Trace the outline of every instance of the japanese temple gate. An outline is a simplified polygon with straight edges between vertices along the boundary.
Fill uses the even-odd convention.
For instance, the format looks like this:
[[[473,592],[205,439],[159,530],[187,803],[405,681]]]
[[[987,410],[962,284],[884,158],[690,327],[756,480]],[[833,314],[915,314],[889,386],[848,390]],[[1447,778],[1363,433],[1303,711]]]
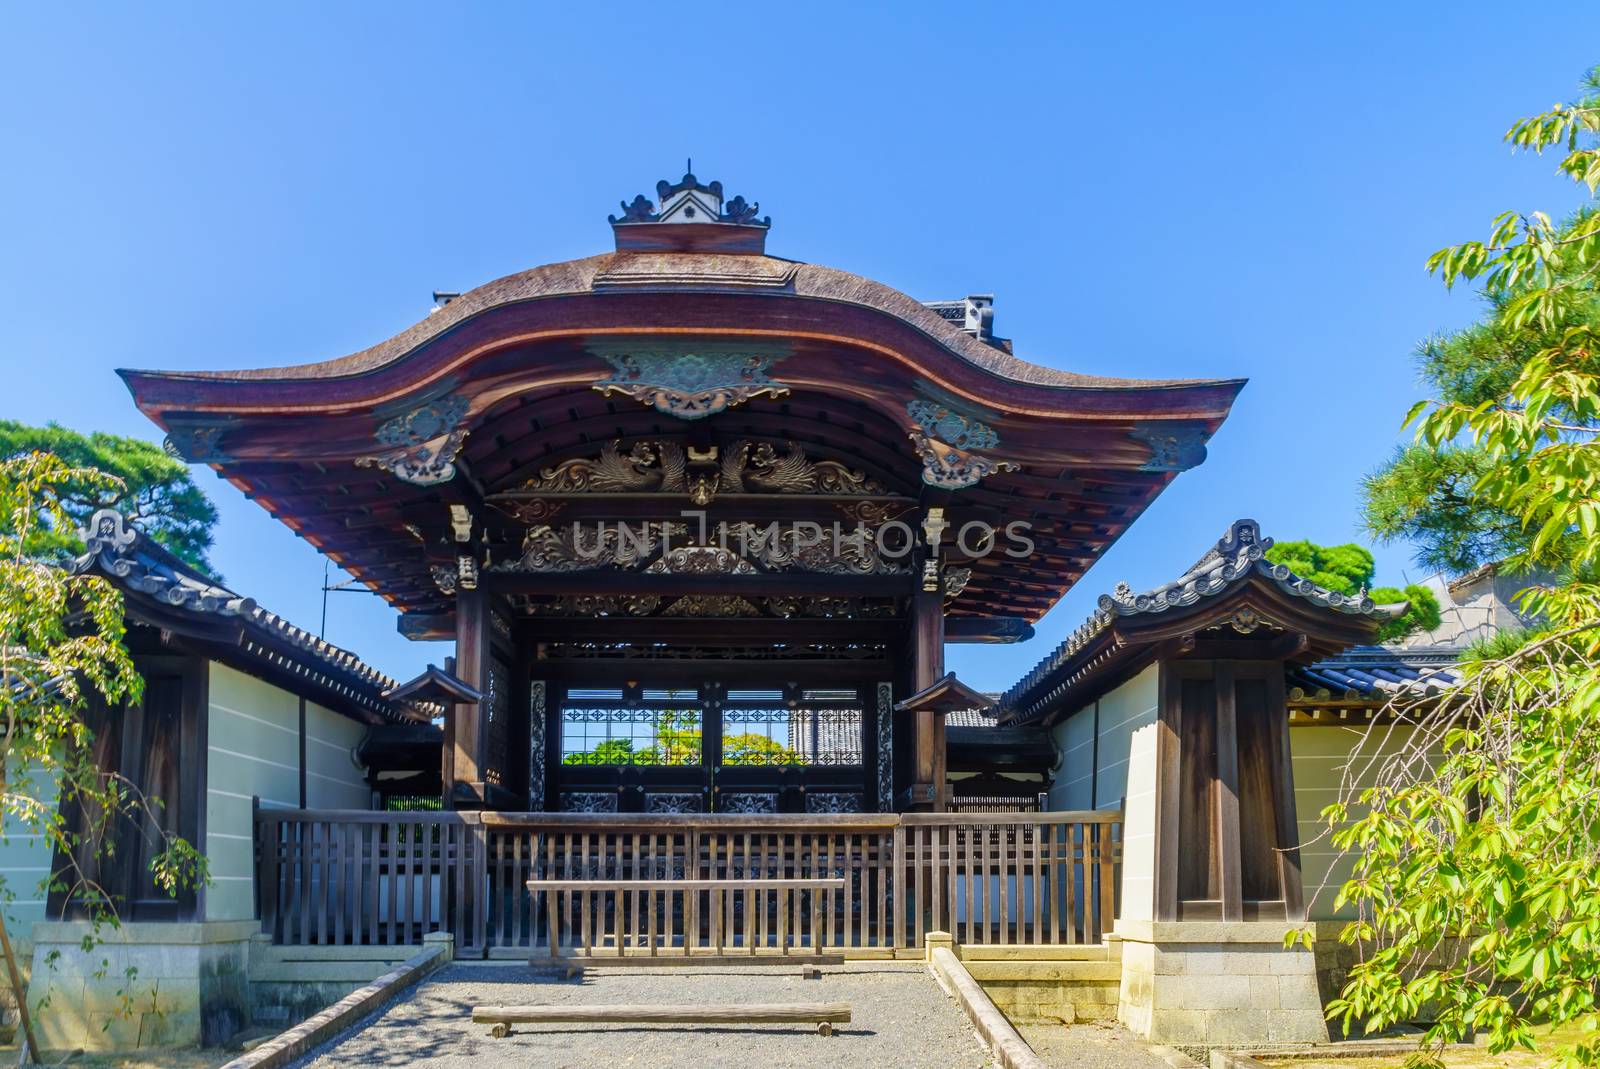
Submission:
[[[207,657],[300,692],[300,803],[259,806],[236,790],[251,840],[248,911],[277,945],[387,948],[448,930],[463,955],[896,955],[945,930],[962,943],[1076,943],[1123,979],[1113,1012],[1139,1034],[1165,1042],[1210,1042],[1238,1025],[1245,988],[1278,994],[1249,1024],[1282,1041],[1325,1035],[1313,961],[1266,961],[1307,908],[1291,722],[1374,713],[1370,695],[1305,695],[1294,674],[1366,642],[1401,608],[1330,592],[1265,559],[1270,538],[1240,519],[1174,582],[1140,594],[1120,584],[1081,626],[999,699],[973,691],[944,669],[947,643],[1017,643],[1180,472],[1202,461],[1243,380],[1140,381],[1080,375],[1023,362],[995,332],[992,297],[925,303],[845,271],[766,256],[769,221],[743,199],[689,175],[622,204],[612,252],[522,272],[439,302],[419,324],[361,353],[296,367],[234,372],[121,372],[176,454],[212,468],[394,607],[407,637],[454,641],[454,655],[400,686],[181,564],[112,515],[97,518],[82,566],[122,582],[143,640],[204,676]],[[304,752],[308,693],[364,726],[355,754],[373,809],[308,809]],[[205,815],[197,775],[183,812]]]
[[[247,372],[122,372],[138,403],[187,460],[208,464],[400,611],[405,635],[455,641],[453,664],[400,696],[443,707],[439,773],[417,765],[418,735],[394,739],[401,760],[388,790],[442,794],[451,808],[531,811],[808,813],[943,810],[947,799],[945,712],[986,700],[943,681],[946,642],[1016,642],[1179,471],[1198,463],[1242,381],[1129,381],[1071,374],[1020,361],[994,332],[990,298],[924,304],[856,275],[764,255],[769,223],[745,200],[687,174],[612,216],[616,252],[528,271],[453,297],[413,328],[357,355],[296,367]]]

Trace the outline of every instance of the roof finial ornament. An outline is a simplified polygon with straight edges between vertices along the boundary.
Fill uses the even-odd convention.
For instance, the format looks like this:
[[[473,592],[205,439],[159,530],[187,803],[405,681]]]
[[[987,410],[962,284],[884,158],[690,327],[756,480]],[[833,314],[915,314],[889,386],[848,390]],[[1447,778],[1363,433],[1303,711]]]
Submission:
[[[616,234],[618,251],[707,251],[741,253],[764,253],[765,232],[771,225],[770,217],[758,217],[759,204],[738,196],[725,200],[721,181],[701,182],[692,171],[693,157],[686,157],[686,172],[676,184],[664,179],[657,183],[655,202],[642,194],[621,202],[622,214],[608,216]]]

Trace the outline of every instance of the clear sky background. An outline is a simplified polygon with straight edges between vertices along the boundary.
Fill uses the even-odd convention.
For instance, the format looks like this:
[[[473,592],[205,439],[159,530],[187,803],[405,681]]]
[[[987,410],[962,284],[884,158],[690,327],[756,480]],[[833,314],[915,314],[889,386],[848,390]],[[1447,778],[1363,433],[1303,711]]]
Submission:
[[[433,289],[464,290],[514,271],[609,249],[608,211],[694,160],[697,175],[759,202],[774,221],[768,251],[861,273],[925,300],[995,292],[997,328],[1027,360],[1084,373],[1139,377],[1247,377],[1251,380],[1201,468],[1184,474],[1019,647],[950,647],[950,664],[975,686],[1003,689],[1047,653],[1119,579],[1144,589],[1180,574],[1235,517],[1254,516],[1278,539],[1358,540],[1357,483],[1395,447],[1399,418],[1419,393],[1410,352],[1422,336],[1472,319],[1474,298],[1449,294],[1422,269],[1434,248],[1486,234],[1489,218],[1508,207],[1566,211],[1578,202],[1550,159],[1514,158],[1498,139],[1512,119],[1570,97],[1582,70],[1599,60],[1589,4],[1389,3],[1238,4],[562,5],[505,4],[7,5],[0,17],[0,416],[159,439],[112,370],[243,368],[324,360],[375,344],[425,316]],[[204,468],[196,473],[222,510],[214,561],[234,588],[313,630],[319,623],[324,562],[316,552]],[[369,594],[331,596],[326,635],[401,678],[449,650],[399,638],[391,611]],[[1380,583],[1420,578],[1405,546],[1377,547]]]

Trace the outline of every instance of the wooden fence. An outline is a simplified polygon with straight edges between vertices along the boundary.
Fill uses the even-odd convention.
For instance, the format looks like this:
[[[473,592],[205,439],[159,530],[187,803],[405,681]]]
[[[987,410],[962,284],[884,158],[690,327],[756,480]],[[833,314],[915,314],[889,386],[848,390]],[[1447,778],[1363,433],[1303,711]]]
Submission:
[[[518,956],[550,953],[552,924],[561,942],[582,923],[592,953],[711,953],[718,938],[723,952],[813,954],[920,947],[927,930],[946,930],[968,943],[1098,943],[1114,919],[1122,817],[1119,812],[811,815],[685,815],[259,810],[256,817],[257,901],[264,928],[276,943],[294,945],[411,945],[436,929],[454,932],[458,956]],[[662,891],[660,881],[747,881],[752,891],[713,899],[707,887]],[[619,885],[600,900],[548,881],[606,881]],[[785,894],[758,886],[763,881],[831,881]],[[529,892],[529,880],[545,881],[545,891]]]

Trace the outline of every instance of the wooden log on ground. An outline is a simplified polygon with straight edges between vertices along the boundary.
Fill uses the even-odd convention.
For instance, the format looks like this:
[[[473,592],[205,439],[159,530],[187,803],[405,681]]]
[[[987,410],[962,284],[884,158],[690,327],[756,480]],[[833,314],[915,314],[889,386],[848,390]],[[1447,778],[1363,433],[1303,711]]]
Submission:
[[[567,891],[572,892],[637,891],[649,890],[672,891],[742,891],[803,890],[844,891],[847,880],[840,878],[686,879],[530,879],[524,883],[531,892]]]
[[[713,954],[687,955],[678,948],[671,953],[655,957],[633,954],[619,956],[609,953],[550,956],[546,955],[530,956],[528,965],[535,970],[551,972],[566,972],[569,978],[576,971],[592,968],[619,969],[655,969],[703,966],[711,967],[786,966],[799,964],[813,966],[846,964],[847,958],[841,953],[811,953],[804,951],[784,953],[770,951],[754,954],[717,955]]]
[[[501,1039],[510,1034],[512,1026],[520,1024],[676,1024],[700,1025],[721,1024],[812,1024],[824,1036],[833,1035],[833,1025],[851,1022],[851,1006],[847,1003],[796,1003],[792,1004],[740,1004],[670,1005],[633,1004],[611,1005],[548,1005],[476,1006],[472,1012],[472,1023],[493,1025],[491,1035]]]

